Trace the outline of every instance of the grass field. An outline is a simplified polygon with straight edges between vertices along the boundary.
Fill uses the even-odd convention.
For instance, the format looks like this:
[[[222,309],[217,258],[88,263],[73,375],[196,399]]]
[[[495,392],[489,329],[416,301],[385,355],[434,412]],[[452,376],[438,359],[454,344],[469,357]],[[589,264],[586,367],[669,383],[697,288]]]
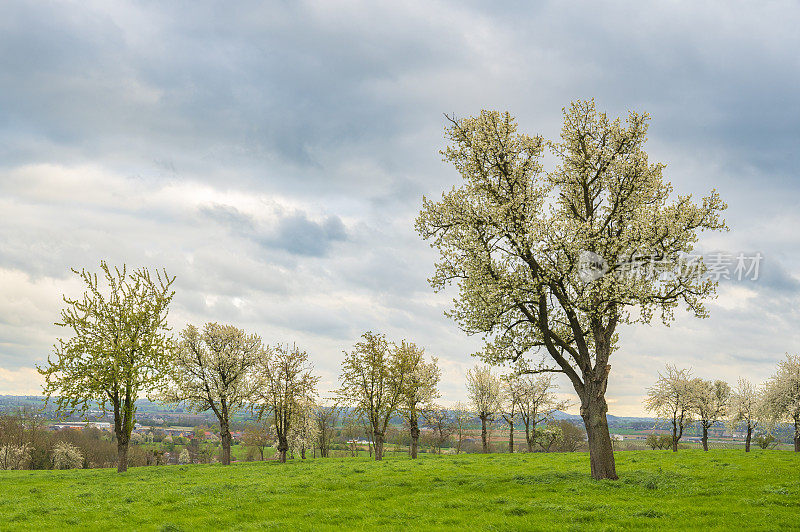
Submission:
[[[629,451],[616,453],[620,481],[592,481],[588,474],[588,457],[585,453],[545,454],[427,456],[417,461],[393,457],[377,463],[365,458],[318,459],[280,464],[272,462],[241,463],[232,466],[198,465],[134,468],[121,475],[110,469],[59,471],[0,471],[0,530],[76,529],[102,530],[114,525],[133,530],[264,529],[375,529],[548,529],[605,530],[628,529],[705,529],[800,530],[800,453],[756,450],[748,454],[734,450],[689,451],[674,454],[668,451]]]

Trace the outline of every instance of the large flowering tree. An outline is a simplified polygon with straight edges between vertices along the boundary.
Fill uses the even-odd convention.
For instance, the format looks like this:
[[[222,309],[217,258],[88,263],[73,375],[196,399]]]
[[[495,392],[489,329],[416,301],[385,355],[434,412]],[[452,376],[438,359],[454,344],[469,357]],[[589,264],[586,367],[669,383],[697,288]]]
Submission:
[[[617,478],[606,416],[606,390],[619,324],[648,323],[655,314],[670,322],[675,308],[682,304],[699,317],[707,315],[702,300],[715,292],[715,282],[703,277],[702,259],[687,268],[699,231],[725,229],[720,213],[726,207],[715,191],[697,203],[689,196],[672,197],[672,186],[662,179],[663,165],[650,163],[644,149],[649,115],[630,113],[625,124],[597,112],[593,101],[577,101],[565,110],[561,140],[554,142],[518,133],[516,121],[507,113],[484,111],[476,117],[452,120],[446,131],[451,143],[442,154],[464,178],[463,184],[444,194],[438,202],[425,198],[416,226],[419,233],[441,252],[432,281],[435,290],[454,282],[460,291],[449,314],[467,333],[483,335],[487,343],[481,355],[489,363],[527,362],[526,372],[556,371],[566,373],[578,394],[589,442],[593,478]],[[543,168],[544,149],[550,148],[558,165],[548,172]],[[531,358],[537,351],[545,355],[540,361]]]

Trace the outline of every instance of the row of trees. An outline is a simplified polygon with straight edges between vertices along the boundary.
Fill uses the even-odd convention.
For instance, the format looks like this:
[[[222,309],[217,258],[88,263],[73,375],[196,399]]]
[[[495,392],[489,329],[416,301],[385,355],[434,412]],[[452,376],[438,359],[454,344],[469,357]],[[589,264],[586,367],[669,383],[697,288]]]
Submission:
[[[175,279],[160,271],[153,275],[146,269],[111,268],[103,261],[100,275],[76,271],[87,287],[81,299],[66,298],[59,325],[72,331],[70,338],[59,340],[46,366],[38,368],[45,378],[45,393],[61,415],[84,414],[98,404],[104,413],[112,412],[118,471],[126,471],[131,434],[135,424],[135,402],[142,393],[166,403],[185,403],[195,411],[212,411],[218,420],[222,449],[221,464],[231,463],[231,420],[237,413],[248,410],[263,424],[276,441],[279,459],[284,462],[291,447],[302,454],[313,447],[326,457],[339,408],[367,427],[377,461],[382,458],[386,430],[394,416],[402,416],[410,430],[410,452],[413,459],[418,455],[421,420],[427,424],[442,443],[455,431],[460,445],[473,413],[463,405],[457,405],[454,416],[436,403],[441,375],[436,358],[427,358],[423,349],[408,341],[391,342],[382,334],[367,332],[344,357],[335,407],[315,403],[318,376],[313,375],[307,353],[294,345],[265,345],[259,336],[233,326],[207,322],[201,329],[191,324],[174,339],[167,324],[168,307],[175,293],[170,288]],[[528,447],[531,451],[538,426],[563,405],[551,394],[551,379],[542,375],[496,378],[486,366],[469,371],[468,384],[472,405],[483,425],[483,450],[487,451],[486,424],[497,416],[509,423],[509,449],[513,450],[514,426],[519,418],[525,426]]]
[[[692,377],[690,370],[668,365],[648,392],[646,407],[660,418],[670,423],[672,428],[671,443],[672,449],[677,452],[679,442],[687,426],[698,422],[702,430],[702,441],[704,450],[708,450],[708,431],[715,424],[726,423],[732,429],[742,425],[746,431],[745,450],[749,452],[754,432],[759,429],[769,433],[780,423],[791,423],[794,429],[794,450],[800,453],[800,356],[787,354],[785,359],[779,362],[776,373],[758,387],[743,377],[739,379],[736,387],[732,388],[722,380],[711,381]]]
[[[135,423],[135,402],[143,392],[163,402],[186,402],[197,411],[211,410],[218,419],[223,450],[221,463],[230,464],[231,420],[236,412],[248,407],[260,418],[270,417],[276,429],[279,454],[284,461],[294,418],[303,404],[312,402],[318,378],[312,375],[307,354],[296,346],[263,344],[261,338],[233,326],[208,323],[201,330],[191,324],[174,340],[167,324],[168,307],[175,293],[171,288],[175,278],[162,271],[152,275],[145,267],[131,272],[124,268],[112,268],[102,261],[100,275],[83,270],[74,272],[85,282],[86,290],[80,299],[65,298],[59,325],[73,333],[67,340],[60,339],[46,365],[38,368],[45,379],[44,393],[62,415],[85,414],[97,404],[104,413],[113,412],[113,428],[118,451],[117,468],[121,473],[127,469],[129,444]]]
[[[351,415],[362,420],[367,427],[375,450],[374,456],[377,461],[382,459],[386,431],[393,416],[402,416],[410,431],[410,455],[416,459],[419,447],[420,419],[424,418],[438,440],[444,441],[450,433],[456,433],[458,451],[471,421],[476,415],[481,421],[482,452],[489,452],[488,424],[501,419],[509,426],[509,452],[513,452],[515,424],[519,421],[524,425],[528,450],[533,452],[534,442],[550,440],[549,449],[558,437],[552,432],[546,433],[542,424],[551,420],[554,412],[565,408],[567,403],[556,398],[551,375],[514,374],[502,377],[495,376],[487,366],[477,366],[467,372],[467,388],[470,406],[458,402],[450,412],[434,402],[440,395],[437,388],[441,377],[436,358],[427,359],[423,349],[404,340],[397,344],[389,341],[384,335],[367,331],[351,351],[345,353],[340,379],[341,387],[336,392],[338,404],[351,408]]]
[[[533,451],[534,442],[554,436],[543,433],[542,424],[552,420],[552,416],[556,411],[565,409],[568,405],[568,401],[559,401],[554,393],[555,387],[552,381],[552,376],[539,374],[513,374],[502,377],[495,376],[488,366],[477,366],[467,372],[467,390],[471,405],[481,422],[481,436],[483,452],[488,452],[487,425],[498,418],[507,423],[509,432],[508,448],[510,452],[514,452],[514,438],[515,422],[520,421],[524,427],[528,452]]]

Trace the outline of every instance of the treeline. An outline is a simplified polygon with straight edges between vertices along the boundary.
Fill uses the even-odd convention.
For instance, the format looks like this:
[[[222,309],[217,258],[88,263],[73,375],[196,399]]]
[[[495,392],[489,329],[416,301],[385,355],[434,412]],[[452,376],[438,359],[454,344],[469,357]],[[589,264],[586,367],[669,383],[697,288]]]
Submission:
[[[65,428],[55,431],[48,429],[43,420],[35,415],[23,410],[15,414],[0,414],[0,470],[17,469],[62,469],[110,467],[116,463],[117,455],[117,447],[111,434],[90,425],[82,429]],[[128,458],[130,464],[136,466],[153,465],[163,463],[163,453],[154,450],[136,446],[132,450]]]
[[[279,460],[284,462],[290,449],[305,458],[306,449],[328,457],[339,415],[345,443],[352,448],[363,434],[376,461],[383,457],[387,429],[395,416],[401,416],[407,426],[412,459],[417,457],[422,426],[437,452],[453,440],[456,452],[463,451],[470,422],[476,415],[482,421],[482,451],[488,452],[487,423],[502,419],[509,426],[509,451],[514,451],[513,433],[516,421],[524,425],[527,450],[552,450],[564,442],[563,430],[551,422],[551,413],[562,406],[551,394],[551,380],[538,376],[506,378],[502,383],[485,368],[476,368],[468,377],[472,405],[447,409],[436,403],[441,374],[435,357],[426,357],[423,349],[408,341],[391,342],[382,334],[367,332],[344,357],[339,387],[330,399],[320,402],[316,388],[318,381],[305,351],[293,344],[265,344],[259,336],[231,325],[207,323],[201,327],[190,325],[175,338],[166,323],[174,279],[162,271],[154,274],[143,268],[130,272],[125,268],[112,268],[102,261],[99,273],[75,271],[87,288],[81,298],[66,298],[59,324],[71,334],[57,341],[54,354],[39,371],[45,378],[44,394],[60,416],[81,415],[98,406],[113,417],[111,439],[95,438],[105,454],[92,460],[93,451],[78,449],[84,464],[108,465],[108,446],[115,445],[118,472],[143,460],[128,455],[136,418],[135,402],[143,393],[151,400],[167,404],[186,404],[193,412],[212,412],[217,420],[222,449],[220,462],[231,463],[231,419],[246,410],[257,422],[246,432],[245,441],[259,449],[275,444]],[[31,442],[20,440],[15,448],[7,444],[5,453],[21,458],[29,455]]]
[[[745,432],[745,451],[749,453],[753,439],[763,449],[777,444],[776,432],[782,423],[787,423],[793,427],[794,450],[800,453],[800,356],[787,354],[785,359],[779,362],[776,372],[765,382],[757,386],[745,378],[739,378],[737,385],[733,388],[723,380],[709,380],[692,377],[690,370],[668,365],[648,392],[645,406],[671,427],[671,434],[665,438],[653,436],[648,438],[648,444],[653,448],[671,448],[675,453],[686,428],[696,423],[702,431],[702,442],[704,450],[708,450],[708,430],[715,425],[726,425],[732,432],[738,428]]]

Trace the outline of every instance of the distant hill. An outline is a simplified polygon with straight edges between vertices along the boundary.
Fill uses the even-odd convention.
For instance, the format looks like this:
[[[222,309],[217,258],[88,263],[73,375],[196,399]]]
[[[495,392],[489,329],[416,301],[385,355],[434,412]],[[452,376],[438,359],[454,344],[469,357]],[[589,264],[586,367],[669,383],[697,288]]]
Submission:
[[[39,410],[45,408],[45,401],[43,396],[26,396],[0,395],[0,412],[25,408]],[[136,401],[137,412],[141,414],[148,413],[181,414],[190,414],[189,410],[184,405],[166,405],[143,398]],[[620,417],[609,414],[607,417],[610,424],[627,424],[633,422],[655,422],[654,418],[640,417]],[[578,415],[557,411],[554,417],[558,420],[567,420],[575,422],[579,422],[583,419]],[[398,422],[402,421],[398,418],[392,420]]]

